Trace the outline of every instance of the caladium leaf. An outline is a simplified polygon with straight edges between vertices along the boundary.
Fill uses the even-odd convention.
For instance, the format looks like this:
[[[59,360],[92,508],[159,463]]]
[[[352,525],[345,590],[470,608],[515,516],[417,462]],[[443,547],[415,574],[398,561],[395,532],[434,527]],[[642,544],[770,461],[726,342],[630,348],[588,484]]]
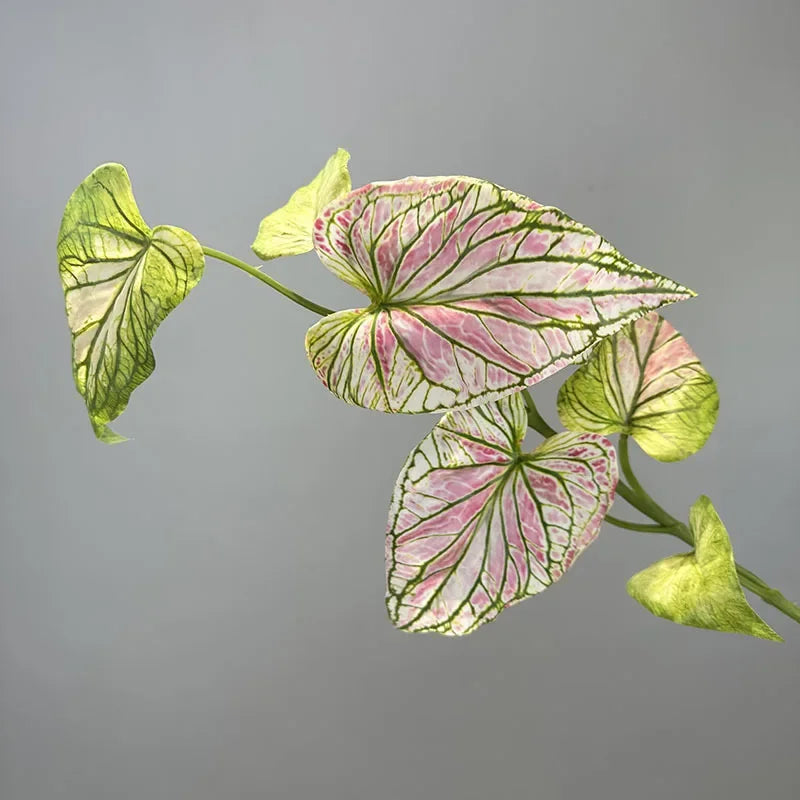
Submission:
[[[387,608],[394,625],[408,631],[463,635],[496,617],[502,609],[539,592],[558,580],[596,536],[613,497],[617,481],[616,455],[612,443],[597,434],[562,433],[545,440],[534,452],[525,454],[520,450],[528,419],[520,393],[468,410],[448,412],[411,454],[397,481],[390,512],[386,543],[387,583]]]
[[[150,342],[158,326],[199,281],[205,264],[201,246],[189,232],[172,226],[159,226],[151,230],[139,214],[125,167],[115,163],[99,166],[79,185],[67,203],[61,225],[57,248],[60,275],[65,295],[67,316],[72,335],[73,374],[77,388],[84,399],[97,438],[111,444],[125,439],[110,430],[107,424],[124,411],[132,391],[154,371],[155,362]]]
[[[335,274],[365,294],[370,300],[369,308],[338,312],[323,319],[307,331],[306,346],[310,362],[326,387],[346,402],[387,412],[418,413],[472,406],[505,396],[546,377],[576,360],[594,343],[650,310],[694,295],[689,289],[628,261],[607,241],[554,207],[547,207],[486,181],[465,177],[437,177],[368,184],[327,205],[315,223],[314,245],[321,260]]]
[[[653,614],[683,625],[728,632],[733,632],[776,641],[783,641],[781,637],[757,615],[747,602],[738,578],[731,544],[727,531],[708,497],[702,495],[692,507],[690,513],[690,526],[696,547],[693,552],[669,557],[659,561],[630,578],[627,585],[628,593]]]
[[[340,148],[328,161],[311,183],[296,190],[285,206],[265,217],[260,224],[257,236],[252,245],[253,250],[259,258],[265,261],[282,256],[295,255],[308,252],[313,248],[312,237],[314,221],[325,206],[351,190],[351,181],[347,165],[350,157],[348,152]]]
[[[719,399],[715,382],[703,367],[685,339],[666,320],[652,312],[600,343],[586,363],[564,382],[558,395],[558,413],[564,426],[575,431],[588,431],[608,434],[617,432],[630,434],[648,455],[660,461],[676,461],[688,457],[702,448],[713,429],[718,415]]]

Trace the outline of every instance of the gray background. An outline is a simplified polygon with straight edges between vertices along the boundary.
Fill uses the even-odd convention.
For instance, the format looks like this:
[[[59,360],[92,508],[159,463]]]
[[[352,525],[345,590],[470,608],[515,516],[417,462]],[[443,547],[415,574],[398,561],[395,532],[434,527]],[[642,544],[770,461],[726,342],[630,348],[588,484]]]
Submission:
[[[354,184],[415,174],[469,174],[486,177],[567,211],[614,241],[628,256],[695,288],[701,296],[667,311],[718,380],[723,406],[716,433],[702,453],[677,466],[636,462],[668,508],[681,515],[700,492],[709,493],[729,526],[740,561],[799,600],[797,333],[800,156],[800,4],[796,2],[234,2],[3,2],[0,21],[0,221],[4,259],[0,277],[0,501],[0,797],[4,800],[131,800],[483,798],[789,798],[799,794],[800,627],[754,599],[755,607],[788,638],[784,646],[672,625],[647,614],[624,593],[628,576],[681,544],[607,528],[562,583],[464,640],[401,634],[390,626],[383,607],[383,534],[388,500],[399,466],[434,418],[392,418],[347,407],[322,390],[304,359],[302,334],[315,318],[229,266],[211,261],[201,284],[155,338],[159,367],[115,427],[136,440],[110,449],[94,441],[70,374],[68,336],[53,252],[61,211],[74,186],[99,162],[125,162],[145,219],[188,227],[202,242],[246,257],[259,219],[310,178],[337,145],[351,149]],[[323,303],[347,308],[360,300],[309,256],[270,265],[277,276]],[[536,389],[542,410],[552,419],[556,377]]]

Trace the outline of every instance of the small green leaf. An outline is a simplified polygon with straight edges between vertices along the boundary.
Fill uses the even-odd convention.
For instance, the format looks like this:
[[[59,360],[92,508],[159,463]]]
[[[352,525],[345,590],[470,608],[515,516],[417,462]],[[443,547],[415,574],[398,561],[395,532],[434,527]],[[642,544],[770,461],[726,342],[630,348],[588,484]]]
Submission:
[[[712,431],[718,415],[719,399],[715,382],[703,367],[683,336],[654,311],[599,344],[583,366],[565,381],[558,394],[558,414],[564,426],[573,431],[609,434],[618,432],[630,434],[647,454],[660,461],[668,462],[684,459],[702,448]]]
[[[314,223],[323,208],[334,200],[351,191],[351,180],[347,166],[350,156],[348,152],[339,148],[311,183],[298,189],[284,206],[264,218],[260,224],[252,249],[261,260],[265,261],[282,256],[301,254],[313,250],[312,232]]]
[[[127,170],[117,163],[99,166],[79,185],[66,205],[57,246],[60,275],[65,295],[67,318],[72,333],[73,373],[77,389],[84,398],[95,433],[100,440],[111,444],[125,439],[109,429],[107,424],[125,411],[131,392],[154,371],[155,361],[150,342],[158,326],[199,281],[205,265],[201,246],[191,234],[177,227],[159,226],[151,230],[144,222],[135,203]]]
[[[737,576],[732,547],[726,530],[708,497],[702,495],[692,507],[690,513],[690,526],[695,542],[694,552],[669,557],[659,561],[630,578],[627,584],[627,593],[653,614],[683,625],[722,631],[739,633],[775,641],[783,641],[781,637],[755,613],[747,601]]]

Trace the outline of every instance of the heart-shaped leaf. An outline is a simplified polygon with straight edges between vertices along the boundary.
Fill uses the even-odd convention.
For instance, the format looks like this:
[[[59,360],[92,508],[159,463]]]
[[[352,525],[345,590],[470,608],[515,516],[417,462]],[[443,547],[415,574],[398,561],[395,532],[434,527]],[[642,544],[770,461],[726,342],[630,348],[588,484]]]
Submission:
[[[159,226],[151,230],[138,212],[126,169],[117,163],[99,166],[79,185],[67,203],[60,229],[57,252],[69,326],[72,333],[73,374],[78,391],[84,398],[97,438],[109,443],[125,440],[106,425],[124,411],[132,391],[154,371],[155,362],[150,342],[158,326],[199,281],[205,264],[201,246],[191,234],[177,227]]]
[[[315,222],[314,245],[321,259],[332,272],[370,297],[369,308],[338,312],[321,320],[309,330],[305,342],[311,364],[328,390],[349,403],[388,412],[416,413],[471,406],[498,399],[544,378],[571,363],[596,342],[651,309],[693,296],[691,291],[625,259],[610,243],[554,207],[546,207],[488,182],[465,177],[417,178],[367,185],[332,202]]]
[[[257,256],[264,261],[283,256],[296,255],[308,252],[313,248],[312,236],[314,221],[325,206],[351,190],[351,181],[347,165],[350,157],[348,152],[340,148],[328,161],[311,183],[298,189],[284,206],[264,218],[260,224],[257,236],[251,247]]]
[[[728,534],[709,498],[702,495],[692,507],[690,513],[690,526],[696,547],[693,552],[669,557],[657,562],[630,578],[627,585],[627,593],[653,614],[683,625],[728,632],[733,632],[781,642],[781,637],[764,622],[748,604],[738,578],[732,548]]]
[[[600,343],[586,363],[564,382],[558,395],[558,413],[564,426],[575,431],[588,431],[608,434],[617,432],[631,434],[647,454],[660,461],[676,461],[688,457],[702,448],[714,427],[718,413],[719,399],[715,382],[702,366],[684,338],[666,320],[652,312]]]
[[[597,434],[562,433],[545,440],[533,453],[523,454],[520,450],[527,422],[525,405],[519,393],[476,408],[447,413],[409,457],[395,487],[386,538],[387,608],[394,625],[409,631],[462,635],[493,619],[504,608],[545,589],[561,577],[579,555],[593,540],[612,501],[617,480],[616,456],[612,443]]]

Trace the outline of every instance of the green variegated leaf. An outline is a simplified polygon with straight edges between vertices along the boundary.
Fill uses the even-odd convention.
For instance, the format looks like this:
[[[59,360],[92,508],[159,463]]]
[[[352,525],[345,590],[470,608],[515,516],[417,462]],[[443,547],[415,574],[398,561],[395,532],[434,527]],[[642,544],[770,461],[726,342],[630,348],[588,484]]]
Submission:
[[[448,412],[410,455],[396,485],[390,511],[386,541],[387,609],[394,624],[405,631],[464,635],[496,617],[505,608],[546,589],[563,576],[577,558],[595,539],[612,500],[617,482],[616,454],[612,442],[597,434],[562,433],[545,440],[530,454],[520,449],[527,427],[526,408],[520,393],[467,410]]]
[[[298,189],[284,206],[264,218],[260,224],[257,236],[252,245],[253,250],[259,258],[265,261],[282,256],[302,254],[313,249],[312,235],[314,222],[324,207],[351,189],[351,181],[347,165],[350,157],[348,152],[340,148],[328,161],[311,183]]]
[[[660,461],[676,461],[688,457],[703,447],[716,422],[719,400],[715,382],[702,366],[684,338],[665,320],[654,312],[623,328],[598,346],[584,365],[565,381],[558,395],[558,412],[563,425],[572,430],[608,434],[616,432],[630,434],[648,455]]]
[[[85,402],[97,438],[109,443],[125,440],[107,427],[127,406],[131,392],[153,372],[155,362],[150,342],[159,324],[186,296],[201,278],[205,263],[201,246],[191,234],[177,227],[159,226],[151,230],[139,214],[125,167],[118,164],[104,164],[93,171],[76,189],[66,206],[60,229],[57,252],[69,326],[72,333],[73,372],[76,385]]]
[[[690,525],[696,547],[693,552],[669,557],[657,562],[630,578],[627,585],[628,593],[653,614],[684,625],[721,631],[738,633],[781,642],[781,637],[764,622],[748,604],[738,578],[731,544],[726,530],[708,497],[702,495],[691,508]]]
[[[599,341],[650,310],[693,296],[692,291],[627,260],[609,242],[556,208],[545,206],[487,181],[461,176],[404,179],[367,185],[346,194],[325,207],[314,224],[313,245],[327,269],[369,297],[369,306],[328,315],[307,331],[306,354],[321,381],[335,395],[349,403],[390,413],[418,413],[470,407],[503,397],[543,379],[575,361]]]

